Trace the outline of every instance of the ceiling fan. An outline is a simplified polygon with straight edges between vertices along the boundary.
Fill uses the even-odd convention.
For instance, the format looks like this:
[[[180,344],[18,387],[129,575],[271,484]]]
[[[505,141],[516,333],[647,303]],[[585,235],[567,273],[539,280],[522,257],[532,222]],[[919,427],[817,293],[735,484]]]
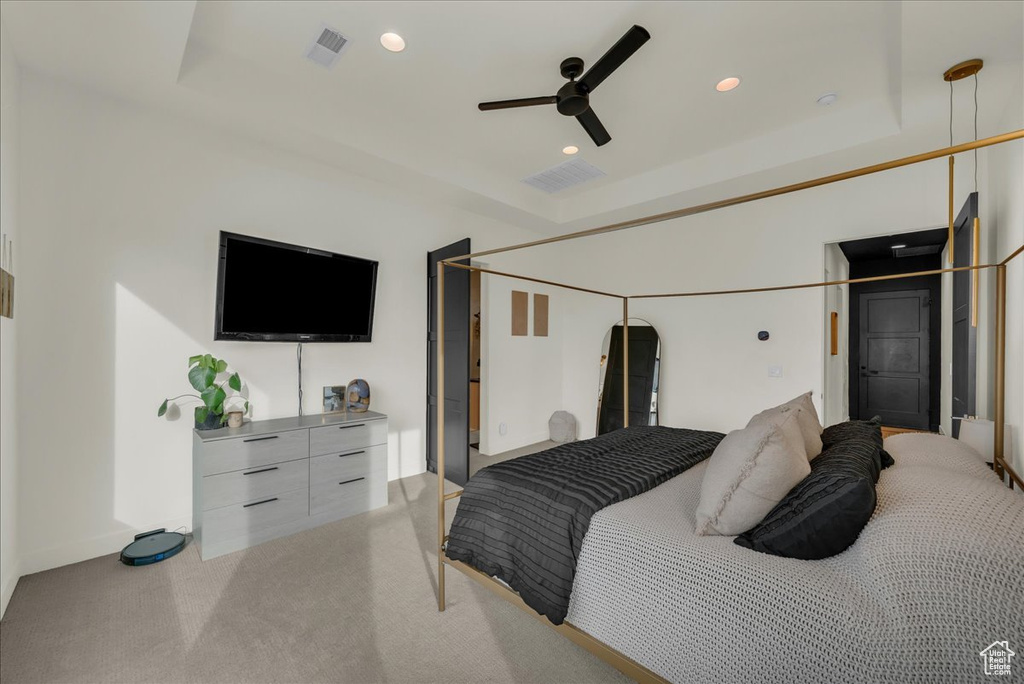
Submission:
[[[560,114],[575,117],[598,147],[610,142],[611,137],[589,104],[589,94],[651,38],[649,32],[636,24],[577,81],[577,77],[583,72],[584,61],[576,56],[562,60],[560,67],[561,76],[570,80],[558,90],[556,95],[530,98],[485,102],[478,105],[481,111],[554,104]]]

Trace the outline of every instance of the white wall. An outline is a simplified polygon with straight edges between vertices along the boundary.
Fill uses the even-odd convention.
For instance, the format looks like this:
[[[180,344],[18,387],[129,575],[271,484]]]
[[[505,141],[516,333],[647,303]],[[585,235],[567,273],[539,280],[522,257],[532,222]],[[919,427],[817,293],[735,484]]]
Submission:
[[[565,306],[565,327],[567,334],[563,335],[563,362],[561,382],[563,410],[567,410],[574,415],[577,421],[578,436],[582,438],[592,437],[596,434],[597,418],[597,401],[601,388],[601,369],[600,362],[605,338],[611,328],[623,319],[622,300],[578,292],[567,292],[562,295]],[[676,349],[662,337],[662,343],[660,372],[664,373],[665,364],[674,364]],[[630,311],[630,318],[638,317],[634,311]],[[659,394],[659,411],[662,404]]]
[[[18,468],[16,400],[17,369],[16,356],[16,319],[0,318],[0,618],[4,613],[19,577],[18,520]],[[20,273],[20,257],[22,245],[19,236],[18,188],[19,184],[18,154],[19,144],[19,75],[17,65],[11,52],[5,26],[0,21],[0,231],[15,243],[19,259],[14,265],[14,273]],[[23,281],[17,277],[18,297],[15,303],[15,313],[19,315],[22,302],[20,290]]]
[[[295,345],[212,342],[218,230],[236,231],[380,260],[374,339],[371,344],[306,345],[303,360],[306,413],[321,411],[320,387],[365,377],[372,388],[372,408],[390,416],[389,478],[399,478],[424,471],[425,412],[426,252],[469,235],[478,249],[537,237],[459,210],[407,199],[384,186],[213,128],[137,107],[28,72],[22,78],[22,243],[19,256],[19,368],[31,370],[32,382],[19,387],[21,490],[22,571],[27,573],[115,551],[138,529],[191,524],[191,424],[157,419],[155,410],[163,398],[187,391],[186,357],[205,350],[228,360],[250,386],[257,420],[296,414]],[[330,307],[331,293],[308,292]],[[500,394],[500,377],[490,384]]]
[[[824,243],[931,228],[946,223],[946,165],[941,160],[710,213],[576,241],[545,246],[517,253],[527,272],[624,294],[739,288],[820,282],[824,268]],[[786,292],[659,300],[632,300],[629,314],[651,321],[663,339],[665,355],[662,377],[661,415],[663,424],[720,430],[740,428],[754,412],[811,389],[821,412],[827,326],[822,319],[826,293],[818,288]],[[590,362],[573,366],[573,354],[564,351],[563,405],[585,423],[596,409],[595,373]],[[574,308],[564,327],[564,350],[598,345],[605,328],[615,320],[611,314],[600,331],[575,325],[575,321],[601,317]],[[956,206],[960,206],[973,186],[973,165],[966,159],[957,165]],[[995,245],[997,225],[983,220],[983,244]],[[979,394],[988,394],[987,370],[979,370]],[[985,192],[987,156],[980,154],[980,184]],[[782,365],[783,378],[769,378],[769,365]],[[756,333],[764,328],[772,334],[769,342],[757,342]],[[500,262],[505,255],[490,256],[495,268],[513,269]],[[1019,341],[1008,348],[1008,357],[1022,352]],[[983,290],[982,303],[990,302],[990,294]]]
[[[482,454],[492,455],[549,439],[548,420],[552,413],[561,408],[561,390],[563,355],[562,347],[565,303],[565,291],[548,286],[485,274],[482,278],[483,313],[482,340],[483,347],[480,450]],[[511,336],[511,293],[514,289],[529,293],[528,336]],[[549,298],[549,328],[547,337],[534,336],[534,294],[547,294]],[[499,428],[502,423],[506,426],[504,436]]]

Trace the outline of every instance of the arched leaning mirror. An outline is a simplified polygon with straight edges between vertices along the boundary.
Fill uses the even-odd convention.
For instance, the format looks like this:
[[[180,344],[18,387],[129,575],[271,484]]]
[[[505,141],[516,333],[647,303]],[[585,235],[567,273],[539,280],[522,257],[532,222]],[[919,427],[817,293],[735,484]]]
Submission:
[[[658,425],[658,400],[661,344],[658,333],[650,323],[641,319],[629,318],[629,356],[629,425]],[[604,434],[623,427],[623,326],[621,320],[607,332],[604,339],[600,364],[597,427],[597,434]]]

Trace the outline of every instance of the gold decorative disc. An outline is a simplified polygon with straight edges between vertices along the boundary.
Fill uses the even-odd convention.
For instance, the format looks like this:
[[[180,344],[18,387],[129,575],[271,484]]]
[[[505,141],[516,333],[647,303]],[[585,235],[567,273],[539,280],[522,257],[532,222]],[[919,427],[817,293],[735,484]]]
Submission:
[[[979,59],[970,59],[956,65],[945,71],[943,76],[945,81],[954,81],[963,79],[976,74],[983,68],[983,60]]]

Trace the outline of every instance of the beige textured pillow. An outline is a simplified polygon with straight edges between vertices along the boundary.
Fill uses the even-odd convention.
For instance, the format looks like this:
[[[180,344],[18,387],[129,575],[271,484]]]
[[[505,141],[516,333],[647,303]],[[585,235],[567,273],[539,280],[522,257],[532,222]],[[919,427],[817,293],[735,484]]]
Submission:
[[[821,438],[822,428],[811,397],[812,392],[807,392],[779,406],[763,411],[752,418],[747,426],[768,422],[777,422],[779,416],[791,410],[796,410],[803,444],[808,460],[812,460],[822,453],[822,443]]]
[[[700,500],[696,513],[696,533],[700,535],[738,535],[754,527],[798,483],[811,472],[805,453],[795,410],[787,410],[778,421],[766,421],[729,433],[718,446],[709,460],[702,484]]]

